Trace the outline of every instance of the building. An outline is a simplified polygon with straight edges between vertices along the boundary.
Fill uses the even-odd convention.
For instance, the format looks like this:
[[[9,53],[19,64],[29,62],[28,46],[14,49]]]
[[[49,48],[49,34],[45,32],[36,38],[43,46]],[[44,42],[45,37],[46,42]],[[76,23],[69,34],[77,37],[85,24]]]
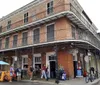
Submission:
[[[36,0],[32,2],[9,14],[9,15],[5,16],[0,19],[0,53],[1,59],[2,59],[8,62],[12,65],[13,64],[15,68],[20,65],[22,69],[26,68],[29,69],[30,64],[34,67],[39,66],[41,69],[41,65],[44,64],[48,65],[50,71],[49,75],[51,78],[51,73],[53,67],[53,72],[55,72],[56,68],[56,59],[55,55],[57,55],[58,63],[58,67],[62,66],[69,77],[71,78],[79,76],[82,76],[82,71],[85,69],[89,70],[89,67],[92,66],[97,70],[100,70],[99,68],[100,64],[99,54],[100,50],[100,38],[98,34],[97,33],[97,29],[78,2],[76,1],[78,0]],[[79,70],[81,70],[81,74],[77,74]]]

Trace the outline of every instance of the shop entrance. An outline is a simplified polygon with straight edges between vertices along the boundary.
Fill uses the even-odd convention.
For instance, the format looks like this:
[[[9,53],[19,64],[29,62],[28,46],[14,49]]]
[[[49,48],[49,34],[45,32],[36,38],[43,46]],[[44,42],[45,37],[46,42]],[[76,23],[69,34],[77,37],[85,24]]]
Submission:
[[[50,78],[56,78],[56,62],[54,61],[50,61]]]

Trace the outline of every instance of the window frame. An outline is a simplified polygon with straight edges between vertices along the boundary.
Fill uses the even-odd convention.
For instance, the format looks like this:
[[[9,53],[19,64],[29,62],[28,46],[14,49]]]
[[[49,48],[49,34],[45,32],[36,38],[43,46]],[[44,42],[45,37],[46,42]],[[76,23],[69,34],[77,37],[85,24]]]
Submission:
[[[55,40],[55,22],[51,23],[46,25],[46,41],[49,42],[51,42]],[[47,35],[48,31],[47,33],[47,27],[51,25],[54,25],[54,35],[53,40],[49,41],[48,40],[48,36]]]
[[[10,19],[7,23],[7,30],[11,29],[11,21]]]
[[[28,20],[29,13],[28,12],[24,14],[24,24],[27,24],[29,19]]]
[[[24,46],[28,44],[28,31],[24,31],[22,34],[22,46]],[[27,33],[26,41],[24,41],[23,36],[24,33]],[[24,43],[23,44],[23,42],[24,42]]]
[[[13,35],[13,47],[17,47],[17,44],[18,44],[18,34]],[[17,39],[16,40],[14,40],[14,36],[17,36]],[[15,45],[14,43],[16,43]],[[16,42],[15,42],[16,41]]]
[[[40,27],[36,27],[38,28],[33,29],[33,42],[34,44],[39,43],[40,43]],[[35,41],[34,39],[34,35],[35,37],[34,31],[38,29],[39,30],[38,41]]]
[[[2,26],[0,26],[0,33],[2,33]]]
[[[52,0],[46,4],[46,11],[47,9],[46,14],[48,15],[52,14],[54,11],[53,7],[54,9],[54,1]],[[50,7],[48,7],[48,5],[49,3],[50,5]],[[53,3],[53,5],[51,5],[52,1]],[[52,11],[51,12],[51,10],[52,10]]]
[[[9,48],[9,44],[10,44],[10,37],[8,36],[5,38],[5,48],[7,49],[7,48]],[[8,42],[7,42],[7,40],[6,40],[8,38]],[[8,44],[7,44],[8,43]]]

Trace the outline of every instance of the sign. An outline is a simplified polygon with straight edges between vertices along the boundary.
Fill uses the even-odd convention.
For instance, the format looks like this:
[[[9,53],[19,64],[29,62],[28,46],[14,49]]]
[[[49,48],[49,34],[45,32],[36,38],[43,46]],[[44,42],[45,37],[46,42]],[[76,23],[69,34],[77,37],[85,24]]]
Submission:
[[[14,57],[14,61],[17,61],[17,57]]]
[[[89,61],[89,56],[85,56],[84,60],[86,60],[84,61],[88,63]]]

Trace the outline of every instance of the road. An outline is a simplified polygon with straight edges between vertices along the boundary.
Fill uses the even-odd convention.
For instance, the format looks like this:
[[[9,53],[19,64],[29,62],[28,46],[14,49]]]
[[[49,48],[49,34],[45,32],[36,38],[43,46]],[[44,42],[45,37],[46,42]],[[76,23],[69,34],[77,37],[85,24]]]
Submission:
[[[34,82],[28,82],[22,81],[24,82],[0,82],[0,85],[53,85],[51,84],[47,84]]]

